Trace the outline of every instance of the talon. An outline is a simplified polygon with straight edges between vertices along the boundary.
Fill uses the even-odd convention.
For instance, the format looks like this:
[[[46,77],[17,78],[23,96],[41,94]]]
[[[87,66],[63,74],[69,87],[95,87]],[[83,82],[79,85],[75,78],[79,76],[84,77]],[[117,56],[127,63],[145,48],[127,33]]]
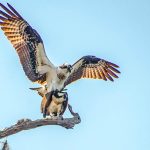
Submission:
[[[61,115],[57,117],[59,118],[57,119],[63,120],[64,119],[62,115]]]
[[[43,118],[46,118],[46,114],[47,113],[43,112]]]
[[[46,119],[51,119],[53,118],[49,115],[50,116],[46,116]]]
[[[53,121],[54,120],[58,120],[58,117],[56,116],[52,116]]]

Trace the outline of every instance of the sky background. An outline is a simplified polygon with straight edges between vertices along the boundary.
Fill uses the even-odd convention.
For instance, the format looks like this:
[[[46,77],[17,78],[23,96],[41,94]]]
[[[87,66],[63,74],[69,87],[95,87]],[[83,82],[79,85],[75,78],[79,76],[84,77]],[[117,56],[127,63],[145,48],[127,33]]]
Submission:
[[[91,54],[115,63],[119,65],[121,73],[119,78],[114,82],[98,80],[81,80],[68,86],[69,102],[73,107],[74,110],[80,114],[82,121],[79,125],[76,125],[72,131],[58,126],[46,126],[26,131],[21,132],[12,136],[8,137],[8,140],[11,150],[54,150],[82,150],[84,149],[89,150],[93,149],[102,150],[150,150],[150,56],[150,0],[87,0],[45,0],[41,1],[37,0],[29,0],[23,1],[15,0],[7,2],[13,5],[16,9],[41,36],[44,42],[46,52],[49,58],[54,64],[59,65],[67,62],[72,64],[82,56]],[[10,43],[6,38],[1,31],[0,36],[0,81],[1,85],[0,89],[1,93],[0,104],[0,130],[13,124],[18,120],[22,118],[38,119],[43,117],[40,111],[40,106],[41,98],[34,92],[28,88],[38,86],[30,82],[25,75],[19,62],[18,56]],[[70,117],[69,113],[65,112],[65,117]],[[1,0],[4,5],[6,1]]]

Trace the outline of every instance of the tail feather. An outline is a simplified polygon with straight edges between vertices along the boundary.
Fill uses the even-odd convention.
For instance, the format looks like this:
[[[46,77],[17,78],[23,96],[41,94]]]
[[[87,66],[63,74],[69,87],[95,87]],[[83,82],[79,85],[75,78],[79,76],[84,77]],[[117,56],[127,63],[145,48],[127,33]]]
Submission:
[[[37,88],[28,88],[31,90],[37,91],[40,96],[43,97],[44,95],[45,94],[41,91],[43,91],[43,87],[39,87]]]
[[[29,89],[38,91],[39,90],[43,87],[39,87],[37,88],[29,88]]]

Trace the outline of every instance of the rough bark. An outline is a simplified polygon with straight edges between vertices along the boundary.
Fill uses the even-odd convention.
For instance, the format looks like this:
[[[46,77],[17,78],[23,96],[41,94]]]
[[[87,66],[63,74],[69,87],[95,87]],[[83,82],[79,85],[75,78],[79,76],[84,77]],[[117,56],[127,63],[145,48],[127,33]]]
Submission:
[[[69,110],[73,116],[72,118],[56,119],[50,119],[48,118],[44,119],[40,119],[32,121],[31,119],[23,119],[19,120],[16,124],[4,129],[0,131],[0,139],[15,134],[24,130],[27,130],[43,126],[50,125],[58,125],[63,127],[67,129],[73,129],[73,128],[75,125],[80,123],[81,121],[80,117],[78,113],[74,113],[71,106],[69,104],[68,106]]]

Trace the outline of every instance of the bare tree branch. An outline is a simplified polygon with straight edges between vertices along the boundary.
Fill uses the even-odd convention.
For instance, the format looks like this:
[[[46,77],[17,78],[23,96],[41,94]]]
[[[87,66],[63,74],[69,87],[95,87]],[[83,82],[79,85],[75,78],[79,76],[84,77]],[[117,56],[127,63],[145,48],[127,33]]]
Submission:
[[[42,126],[49,125],[58,125],[63,127],[67,129],[73,129],[73,128],[75,125],[80,123],[81,121],[80,117],[78,113],[74,113],[71,106],[69,104],[68,106],[69,110],[73,116],[72,118],[56,119],[47,119],[49,118],[44,119],[40,119],[33,121],[29,119],[23,119],[19,120],[16,124],[4,129],[0,131],[0,139],[11,135],[14,134],[15,134],[24,130],[27,130],[35,128]]]

